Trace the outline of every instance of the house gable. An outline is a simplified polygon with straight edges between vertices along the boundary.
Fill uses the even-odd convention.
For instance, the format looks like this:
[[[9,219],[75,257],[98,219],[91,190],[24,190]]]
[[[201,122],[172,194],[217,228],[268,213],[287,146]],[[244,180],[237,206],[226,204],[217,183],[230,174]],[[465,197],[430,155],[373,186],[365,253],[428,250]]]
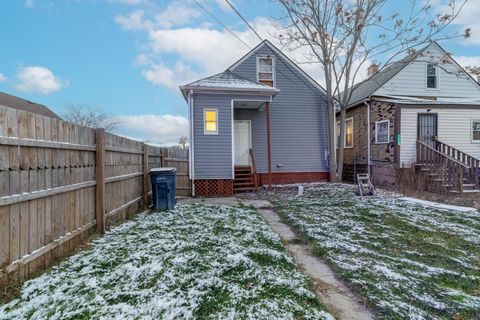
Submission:
[[[418,56],[402,68],[371,95],[384,96],[393,95],[414,97],[463,99],[480,98],[480,85],[451,57],[447,58],[447,62],[442,62],[448,53],[435,42],[433,42],[428,46]],[[438,88],[427,88],[427,63],[436,64]]]
[[[328,166],[326,157],[328,130],[328,114],[325,94],[323,88],[319,85],[269,42],[264,41],[249,53],[228,69],[242,77],[257,82],[257,58],[261,56],[270,55],[275,59],[275,80],[274,85],[279,91],[270,104],[270,122],[272,157],[273,172],[328,172]],[[266,144],[265,133],[265,113],[248,110],[236,110],[234,119],[245,120],[250,120],[252,124],[252,143],[255,160],[258,172],[266,172],[267,166]]]
[[[267,40],[265,40],[227,69],[227,70],[231,71],[253,81],[258,81],[257,76],[257,58],[261,56],[272,55],[275,59],[274,65],[275,69],[275,80],[282,78],[293,78],[290,80],[301,81],[303,85],[311,89],[320,91],[322,94],[326,94],[325,89],[321,86],[282,52]],[[279,62],[290,72],[287,73],[281,71],[282,67]]]

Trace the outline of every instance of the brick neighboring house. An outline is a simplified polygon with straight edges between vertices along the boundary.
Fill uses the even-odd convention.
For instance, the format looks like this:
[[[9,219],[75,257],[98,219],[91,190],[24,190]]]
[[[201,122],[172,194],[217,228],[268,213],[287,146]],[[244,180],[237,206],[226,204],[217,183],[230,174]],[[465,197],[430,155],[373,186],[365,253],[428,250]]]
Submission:
[[[0,92],[0,106],[5,106],[7,107],[24,111],[49,117],[55,118],[61,120],[61,118],[55,113],[44,105],[40,104],[24,99],[2,92]]]
[[[423,153],[428,152],[445,163],[461,162],[465,167],[465,172],[474,172],[469,167],[480,158],[480,85],[442,48],[435,41],[417,53],[400,60],[381,70],[376,69],[374,65],[369,68],[369,78],[355,86],[346,114],[346,128],[344,170],[344,179],[354,181],[354,173],[370,172],[374,184],[386,187],[394,187],[397,183],[397,169],[413,167],[425,162]],[[434,177],[443,175],[444,167],[442,172],[429,172],[429,176]],[[444,181],[432,179],[432,183],[437,180],[448,186]],[[477,180],[475,190],[479,187]]]

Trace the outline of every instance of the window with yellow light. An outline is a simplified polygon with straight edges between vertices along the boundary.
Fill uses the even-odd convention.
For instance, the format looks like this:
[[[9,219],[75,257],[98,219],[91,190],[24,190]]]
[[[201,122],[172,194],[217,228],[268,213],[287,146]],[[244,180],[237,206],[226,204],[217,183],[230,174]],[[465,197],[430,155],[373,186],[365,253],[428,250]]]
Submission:
[[[204,133],[207,134],[217,134],[218,132],[218,110],[216,109],[204,109]]]
[[[344,146],[345,148],[349,148],[353,147],[353,118],[350,118],[345,120],[345,127]],[[340,143],[340,122],[337,122],[337,149]]]

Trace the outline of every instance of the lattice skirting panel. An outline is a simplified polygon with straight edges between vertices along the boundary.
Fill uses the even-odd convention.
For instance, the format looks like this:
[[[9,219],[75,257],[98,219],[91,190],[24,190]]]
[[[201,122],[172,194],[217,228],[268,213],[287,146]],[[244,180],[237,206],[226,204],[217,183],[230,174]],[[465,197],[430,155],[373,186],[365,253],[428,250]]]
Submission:
[[[195,188],[195,194],[198,196],[210,197],[213,196],[229,196],[233,195],[233,180],[229,179],[208,179],[204,180],[194,180]]]

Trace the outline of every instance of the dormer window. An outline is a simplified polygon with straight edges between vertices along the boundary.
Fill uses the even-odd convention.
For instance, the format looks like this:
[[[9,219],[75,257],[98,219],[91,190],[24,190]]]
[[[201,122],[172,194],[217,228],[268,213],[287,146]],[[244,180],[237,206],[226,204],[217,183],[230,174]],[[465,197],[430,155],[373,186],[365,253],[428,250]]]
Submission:
[[[268,55],[269,56],[261,56],[257,57],[257,81],[266,85],[274,87],[274,81],[275,77],[274,72],[274,59],[272,56]]]
[[[438,87],[438,81],[437,66],[434,64],[427,63],[427,88],[430,89],[437,89]]]

